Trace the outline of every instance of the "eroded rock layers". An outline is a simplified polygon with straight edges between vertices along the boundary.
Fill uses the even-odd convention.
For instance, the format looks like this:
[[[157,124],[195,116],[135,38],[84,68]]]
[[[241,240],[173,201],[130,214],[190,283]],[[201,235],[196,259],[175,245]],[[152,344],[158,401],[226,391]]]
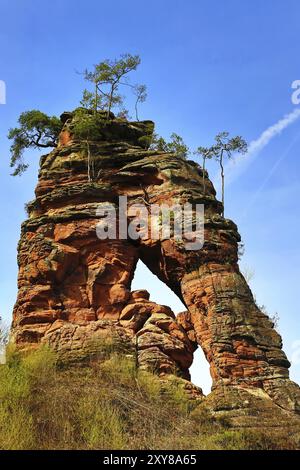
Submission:
[[[115,119],[99,129],[99,138],[90,142],[88,150],[92,158],[93,180],[87,181],[87,146],[72,136],[72,114],[64,112],[63,119],[65,123],[58,147],[49,154],[42,157],[36,199],[28,205],[29,219],[23,224],[18,256],[19,268],[19,291],[14,311],[13,336],[20,348],[46,342],[56,349],[64,359],[77,360],[96,352],[107,337],[135,354],[139,366],[156,370],[160,375],[175,374],[188,380],[194,351],[200,344],[209,362],[215,393],[230,387],[251,391],[260,390],[265,399],[270,398],[279,406],[287,410],[300,412],[300,388],[289,379],[288,370],[290,365],[282,349],[282,341],[269,318],[259,309],[247,284],[238,267],[238,244],[240,237],[235,224],[222,216],[222,207],[215,197],[215,191],[208,177],[196,163],[171,154],[146,149],[143,138],[153,132],[153,122],[129,123]],[[118,209],[119,196],[127,196],[129,206],[134,203],[149,207],[153,204],[205,204],[204,247],[197,250],[186,250],[183,242],[174,238],[155,239],[149,234],[140,239],[99,239],[96,232],[98,204],[109,203]],[[187,310],[176,317],[170,308],[150,301],[147,291],[130,291],[136,265],[139,259],[185,302]]]

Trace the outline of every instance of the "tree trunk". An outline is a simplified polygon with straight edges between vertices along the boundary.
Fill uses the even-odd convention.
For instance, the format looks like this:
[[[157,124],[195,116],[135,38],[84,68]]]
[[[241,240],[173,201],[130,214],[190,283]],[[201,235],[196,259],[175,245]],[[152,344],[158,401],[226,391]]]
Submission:
[[[220,160],[221,173],[222,185],[222,202],[223,208],[222,215],[224,218],[225,205],[224,207],[225,191],[225,181],[224,174],[223,157],[223,150],[221,151]]]
[[[205,174],[205,167],[206,159],[207,158],[203,157],[203,168],[202,166],[203,174],[203,190],[205,196],[206,190]]]
[[[93,156],[91,159],[91,176],[92,180],[95,180],[95,159]]]
[[[98,108],[98,86],[96,82],[95,93],[95,98],[94,113],[96,115]]]
[[[91,156],[89,142],[90,141],[86,140],[87,149],[88,165],[87,163],[88,169],[88,180],[90,183],[91,179]]]
[[[136,120],[139,121],[138,112],[138,99],[135,104],[135,110],[136,116]]]
[[[108,109],[107,114],[107,120],[109,120],[110,113],[111,111],[112,103],[114,92],[114,85],[112,85],[111,90],[109,97]]]

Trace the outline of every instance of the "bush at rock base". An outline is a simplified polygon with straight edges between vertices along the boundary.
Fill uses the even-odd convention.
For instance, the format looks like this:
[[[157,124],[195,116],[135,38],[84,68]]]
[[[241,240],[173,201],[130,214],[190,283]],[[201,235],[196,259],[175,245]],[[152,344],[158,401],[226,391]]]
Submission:
[[[113,353],[101,363],[93,362],[81,366],[59,367],[54,353],[45,347],[23,355],[12,349],[8,351],[6,364],[0,366],[0,449],[168,449],[172,450],[241,449],[293,449],[298,447],[292,439],[273,435],[269,432],[243,431],[230,429],[225,421],[218,420],[207,410],[198,408],[187,400],[175,381],[170,380],[167,389],[156,376],[148,372],[137,370],[132,356]]]

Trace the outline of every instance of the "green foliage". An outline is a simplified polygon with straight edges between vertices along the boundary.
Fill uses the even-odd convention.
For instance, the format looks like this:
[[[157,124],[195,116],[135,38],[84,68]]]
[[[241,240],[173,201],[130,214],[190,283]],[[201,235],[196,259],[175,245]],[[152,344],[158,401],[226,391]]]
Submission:
[[[249,430],[245,431],[230,430],[227,430],[217,433],[213,436],[212,440],[217,447],[228,450],[280,450],[287,449],[291,450],[296,448],[294,445],[283,438],[278,438],[274,435],[270,435],[262,431],[253,431]]]
[[[129,111],[123,107],[123,108],[120,109],[116,116],[118,120],[119,119],[123,120],[127,121],[131,119],[131,117],[129,115]]]
[[[136,374],[136,369],[135,362],[133,356],[119,355],[114,354],[102,364],[100,366],[100,373],[103,378],[110,381],[115,384],[123,383],[124,384],[133,385],[135,380]]]
[[[217,154],[217,147],[213,146],[209,148],[200,146],[201,147],[198,147],[194,153],[197,155],[202,157],[202,162],[203,176],[202,174],[203,182],[203,192],[205,195],[206,191],[205,178],[206,162],[207,160],[211,160],[212,158],[216,158]]]
[[[231,158],[233,153],[237,153],[246,154],[248,147],[246,142],[240,135],[229,139],[229,133],[226,131],[217,134],[215,138],[215,144],[210,147],[198,147],[195,153],[202,156],[203,160],[203,168],[205,171],[205,163],[207,159],[215,158],[219,164],[221,172],[222,188],[222,193],[223,215],[224,216],[225,183],[224,162],[224,157]],[[204,194],[205,192],[205,176],[203,173],[203,178]]]
[[[153,139],[155,139],[154,129],[154,125],[152,122],[148,122],[145,127],[145,134],[141,137],[139,137],[138,141],[140,146],[144,147],[142,148],[153,150]]]
[[[87,110],[82,108],[78,108],[74,115],[74,119],[72,125],[72,132],[75,137],[85,142],[86,146],[87,159],[88,181],[95,179],[96,173],[93,155],[91,153],[90,149],[90,145],[91,141],[99,139],[99,137],[101,134],[101,129],[107,122],[104,118],[103,114],[98,112],[93,114]]]
[[[157,376],[150,372],[149,371],[139,370],[138,372],[137,381],[139,389],[140,389],[145,396],[155,401],[158,401],[161,396],[162,389],[161,384]]]
[[[10,347],[7,356],[7,363],[0,366],[0,449],[77,449],[81,450],[88,449],[183,449],[187,450],[200,449],[297,449],[297,444],[295,440],[267,432],[243,431],[231,429],[226,421],[215,417],[202,404],[198,405],[188,400],[180,380],[171,375],[162,380],[150,372],[135,369],[134,357],[106,349],[104,359],[85,365],[60,368],[55,353],[44,347],[25,355]]]
[[[212,158],[217,156],[217,148],[216,146],[212,146],[211,148],[199,146],[194,153],[202,157],[203,159],[203,166],[205,169],[205,163],[207,159],[212,159]]]
[[[170,142],[167,145],[167,151],[170,152],[177,154],[178,156],[182,158],[186,158],[187,157],[189,153],[189,149],[187,145],[183,141],[182,137],[175,133],[172,133]]]
[[[147,98],[147,89],[146,85],[142,84],[136,84],[133,88],[133,92],[136,97],[135,108],[135,113],[137,121],[139,120],[138,111],[138,104],[141,103],[145,102]]]
[[[187,395],[186,391],[182,388],[182,384],[178,381],[177,377],[174,376],[173,380],[169,380],[164,389],[164,395],[168,401],[180,415],[187,416],[191,408],[191,403]]]
[[[162,137],[155,134],[153,135],[152,142],[150,148],[151,149],[163,152],[174,153],[178,156],[182,158],[187,158],[190,151],[188,146],[184,142],[182,137],[175,133],[172,133],[170,137],[170,141],[168,142]]]
[[[246,153],[248,147],[246,142],[241,136],[237,136],[229,139],[229,134],[226,130],[216,135],[215,140],[216,142],[215,147],[214,145],[217,160],[219,161],[222,155],[222,152],[226,154],[228,158],[231,158],[233,152]]]
[[[167,151],[167,144],[166,140],[162,137],[154,133],[151,140],[150,150],[154,150],[163,152]]]
[[[105,105],[102,95],[99,96],[92,92],[86,89],[84,89],[82,98],[80,102],[80,104],[83,108],[88,109],[94,109],[95,111],[102,110],[104,109]]]
[[[224,209],[225,203],[224,201],[225,197],[225,182],[224,165],[223,160],[225,155],[227,158],[231,158],[233,152],[245,154],[247,151],[247,144],[245,140],[241,136],[237,136],[230,139],[228,132],[225,131],[218,134],[215,138],[216,144],[215,146],[216,158],[219,163],[221,171],[222,187],[222,194],[223,214],[224,217]]]
[[[57,117],[53,116],[51,117],[37,110],[30,110],[32,111],[22,112],[18,120],[19,127],[13,128],[9,130],[8,138],[12,140],[13,142],[10,149],[11,155],[11,160],[10,164],[11,168],[14,168],[13,176],[20,175],[28,168],[28,164],[24,163],[23,156],[25,150],[31,148],[35,149],[55,147],[57,143],[57,139],[62,127],[62,123]]]
[[[74,114],[74,118],[72,124],[72,132],[75,137],[81,140],[97,140],[101,134],[101,128],[107,123],[102,113],[93,114],[82,108],[78,108]]]
[[[127,54],[122,54],[120,58],[112,60],[107,59],[94,66],[94,71],[85,71],[85,78],[88,80],[101,85],[117,83],[129,73],[137,68],[141,61],[139,55],[133,55],[126,53]]]
[[[119,59],[111,60],[107,59],[95,65],[92,71],[85,70],[84,77],[87,81],[91,83],[93,87],[92,91],[85,89],[83,93],[81,104],[85,108],[94,110],[95,114],[99,110],[106,110],[108,120],[111,110],[122,107],[124,100],[123,96],[119,92],[120,86],[128,86],[132,88],[136,98],[135,110],[137,115],[137,106],[139,102],[145,101],[147,95],[145,85],[131,85],[128,81],[127,77],[129,73],[136,70],[141,61],[139,56],[126,53],[121,55]],[[123,109],[123,115],[126,110]]]
[[[55,372],[55,359],[52,352],[43,348],[24,357],[24,358],[11,347],[7,354],[7,364],[0,366],[0,449],[30,449],[34,448],[35,442],[35,436],[32,412],[36,400],[41,399],[39,394],[41,386],[49,386]]]
[[[87,449],[123,449],[126,445],[125,430],[125,426],[118,410],[108,400],[107,404],[102,397],[88,396],[81,396],[78,402],[78,408],[76,412],[81,435]]]
[[[138,120],[138,104],[145,101],[147,94],[145,85],[131,85],[128,81],[127,77],[130,72],[136,70],[140,62],[140,56],[127,53],[114,60],[107,59],[94,66],[93,71],[84,71],[84,78],[94,86],[92,90],[84,89],[81,105],[85,110],[93,110],[95,118],[86,113],[77,113],[77,121],[74,127],[78,137],[87,141],[92,140],[97,133],[99,120],[103,121],[103,115],[101,119],[96,111],[101,110],[105,111],[105,121],[109,120],[111,116],[111,109],[120,108],[119,118],[128,120],[128,112],[123,106],[124,97],[118,92],[121,86],[130,86],[136,97],[135,107],[136,115]],[[18,120],[19,126],[9,130],[8,138],[13,141],[10,149],[11,155],[10,167],[14,169],[12,176],[20,175],[27,170],[28,166],[23,157],[25,150],[31,148],[36,149],[53,147],[57,146],[57,140],[63,124],[56,116],[49,116],[38,110],[22,112]],[[92,177],[92,162],[88,161],[89,181]]]

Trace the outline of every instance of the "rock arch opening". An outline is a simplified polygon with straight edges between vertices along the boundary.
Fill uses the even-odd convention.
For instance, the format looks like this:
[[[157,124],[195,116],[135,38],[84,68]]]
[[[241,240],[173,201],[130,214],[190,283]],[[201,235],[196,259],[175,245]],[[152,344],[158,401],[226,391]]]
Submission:
[[[186,307],[171,289],[154,275],[144,263],[139,259],[135,270],[131,288],[134,290],[147,289],[150,294],[151,300],[159,304],[168,305],[173,311],[176,314],[182,311],[186,310]]]
[[[155,276],[141,260],[139,260],[136,266],[132,283],[131,290],[138,290],[147,289],[150,294],[150,299],[156,303],[169,306],[176,315],[180,312],[185,311],[186,307],[173,291],[165,284]],[[200,386],[205,394],[208,394],[211,390],[212,381],[209,369],[209,365],[206,359],[203,351],[200,346],[199,346],[195,352],[192,366],[190,367],[191,380],[195,385]]]

